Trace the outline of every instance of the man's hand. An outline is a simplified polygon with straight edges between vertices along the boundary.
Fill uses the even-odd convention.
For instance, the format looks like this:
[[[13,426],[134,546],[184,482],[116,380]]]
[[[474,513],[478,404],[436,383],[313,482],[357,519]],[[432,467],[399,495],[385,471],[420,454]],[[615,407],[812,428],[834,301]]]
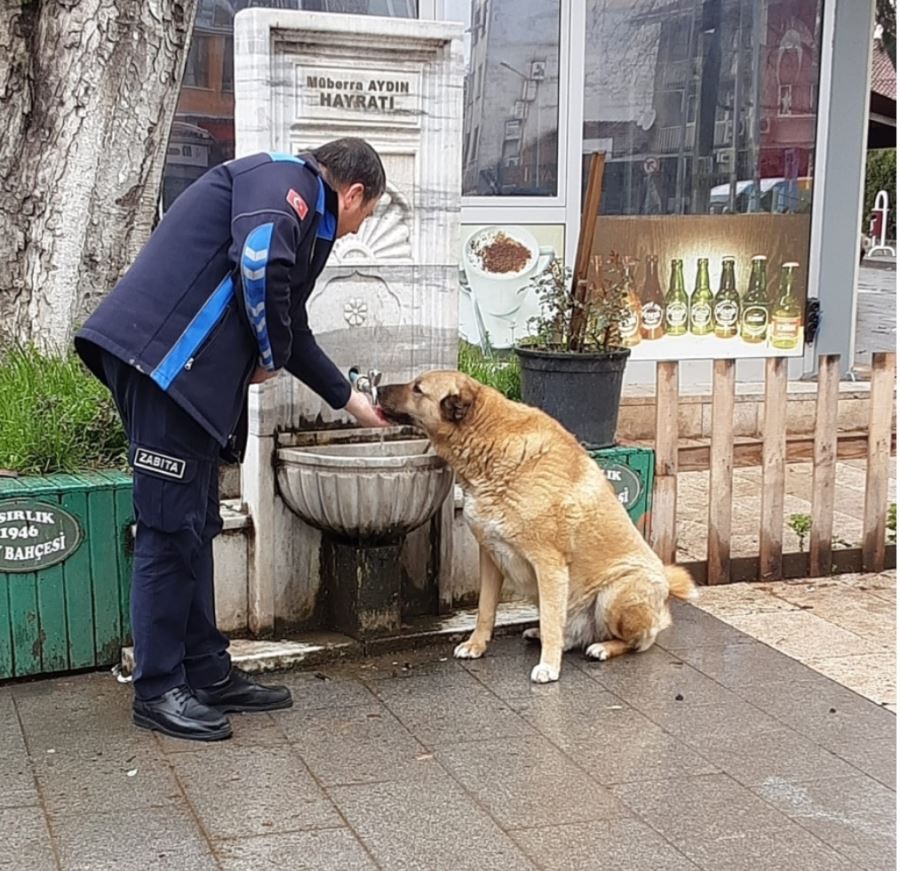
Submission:
[[[372,406],[365,395],[357,391],[353,391],[347,404],[344,409],[352,415],[361,426],[373,428],[390,426],[389,422],[380,411]]]
[[[248,384],[261,384],[277,376],[279,370],[272,371],[268,370],[261,366],[257,366]]]

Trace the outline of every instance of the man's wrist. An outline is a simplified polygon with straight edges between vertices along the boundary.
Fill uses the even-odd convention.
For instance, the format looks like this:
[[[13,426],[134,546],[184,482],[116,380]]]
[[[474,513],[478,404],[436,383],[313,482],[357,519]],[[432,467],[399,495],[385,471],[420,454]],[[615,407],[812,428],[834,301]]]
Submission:
[[[344,409],[352,414],[360,409],[360,403],[363,402],[368,406],[368,400],[360,393],[351,389],[351,391],[347,402],[344,407]]]

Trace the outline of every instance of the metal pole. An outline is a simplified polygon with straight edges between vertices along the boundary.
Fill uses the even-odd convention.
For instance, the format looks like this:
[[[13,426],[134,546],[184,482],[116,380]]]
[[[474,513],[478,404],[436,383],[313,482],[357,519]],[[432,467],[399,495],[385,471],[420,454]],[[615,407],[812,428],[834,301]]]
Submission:
[[[542,81],[536,81],[535,86],[536,122],[535,170],[535,195],[539,195],[540,181],[540,154],[541,132],[541,113],[540,98]]]
[[[834,3],[834,32],[830,76],[821,86],[829,91],[825,141],[819,147],[824,147],[824,171],[817,175],[814,203],[821,212],[821,230],[817,248],[818,262],[809,272],[817,278],[821,313],[821,325],[816,342],[815,355],[839,355],[842,375],[852,370],[856,322],[856,298],[869,100],[869,74],[873,40],[874,0],[861,0],[851,3],[841,1]]]
[[[689,95],[693,81],[694,56],[696,52],[695,41],[695,28],[697,13],[697,4],[703,0],[697,0],[692,4],[687,63],[687,72],[682,93],[681,120],[681,131],[678,154],[676,182],[676,213],[684,214],[684,194],[686,163],[685,147],[688,118]],[[696,140],[696,121],[694,131]]]
[[[764,33],[762,20],[765,13],[765,8],[759,9],[762,4],[752,3],[751,8],[751,97],[748,113],[749,134],[748,138],[750,166],[753,174],[753,182],[751,186],[748,207],[748,212],[756,212],[760,210],[759,134],[760,114],[760,57]]]
[[[733,91],[732,132],[732,162],[729,183],[729,212],[733,214],[736,209],[738,169],[738,148],[739,132],[742,115],[742,80],[744,64],[743,38],[744,22],[744,5],[742,2],[739,6],[739,16],[737,32],[737,53],[735,65],[735,79]],[[748,116],[748,125],[750,120]]]

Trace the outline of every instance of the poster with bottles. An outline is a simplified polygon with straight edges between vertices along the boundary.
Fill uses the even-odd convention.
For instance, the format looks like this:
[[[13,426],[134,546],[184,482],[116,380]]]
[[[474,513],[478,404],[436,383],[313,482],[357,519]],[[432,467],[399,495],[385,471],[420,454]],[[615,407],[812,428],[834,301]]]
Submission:
[[[803,355],[809,231],[809,215],[709,216],[599,217],[594,243],[594,259],[615,257],[620,262],[628,305],[619,328],[624,344],[631,348],[633,360],[742,358]],[[539,313],[538,284],[553,258],[564,256],[564,227],[560,225],[463,225],[460,264],[460,334],[467,342],[504,351],[529,334],[531,319]]]
[[[809,244],[809,215],[766,215],[718,216],[599,216],[594,243],[594,256],[608,261],[611,257],[622,263],[628,310],[622,321],[623,342],[631,348],[633,360],[670,360],[802,356],[805,342],[804,319],[807,293],[806,274]]]

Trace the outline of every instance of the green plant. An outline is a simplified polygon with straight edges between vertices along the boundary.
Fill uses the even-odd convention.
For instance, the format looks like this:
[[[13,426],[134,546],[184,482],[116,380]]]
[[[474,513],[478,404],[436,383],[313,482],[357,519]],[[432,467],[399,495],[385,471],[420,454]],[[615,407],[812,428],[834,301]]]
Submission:
[[[888,192],[890,209],[887,218],[886,238],[892,240],[897,239],[896,226],[896,178],[897,174],[895,149],[885,149],[868,151],[866,161],[865,188],[863,212],[863,232],[868,235],[871,212],[874,207],[876,194],[882,189]]]
[[[896,502],[890,504],[887,515],[887,520],[886,525],[888,533],[888,541],[893,544],[896,544],[897,525],[896,510]]]
[[[110,395],[104,386],[89,373],[74,354],[45,354],[32,347],[13,346],[0,351],[0,468],[22,474],[43,474],[125,466],[127,440]]]
[[[614,251],[607,257],[594,256],[587,280],[572,282],[572,270],[566,267],[560,258],[554,258],[546,270],[530,280],[530,284],[539,301],[541,314],[529,320],[530,337],[521,343],[532,348],[547,350],[566,350],[576,353],[605,351],[622,348],[620,325],[629,315],[627,275],[622,259]]]
[[[496,389],[508,398],[517,401],[521,399],[520,382],[520,371],[517,359],[513,355],[503,356],[492,350],[486,355],[479,347],[460,340],[458,356],[458,368],[478,381]]]
[[[811,529],[812,523],[812,518],[807,514],[791,514],[788,520],[789,525],[798,538],[800,550],[804,550],[805,542]]]

